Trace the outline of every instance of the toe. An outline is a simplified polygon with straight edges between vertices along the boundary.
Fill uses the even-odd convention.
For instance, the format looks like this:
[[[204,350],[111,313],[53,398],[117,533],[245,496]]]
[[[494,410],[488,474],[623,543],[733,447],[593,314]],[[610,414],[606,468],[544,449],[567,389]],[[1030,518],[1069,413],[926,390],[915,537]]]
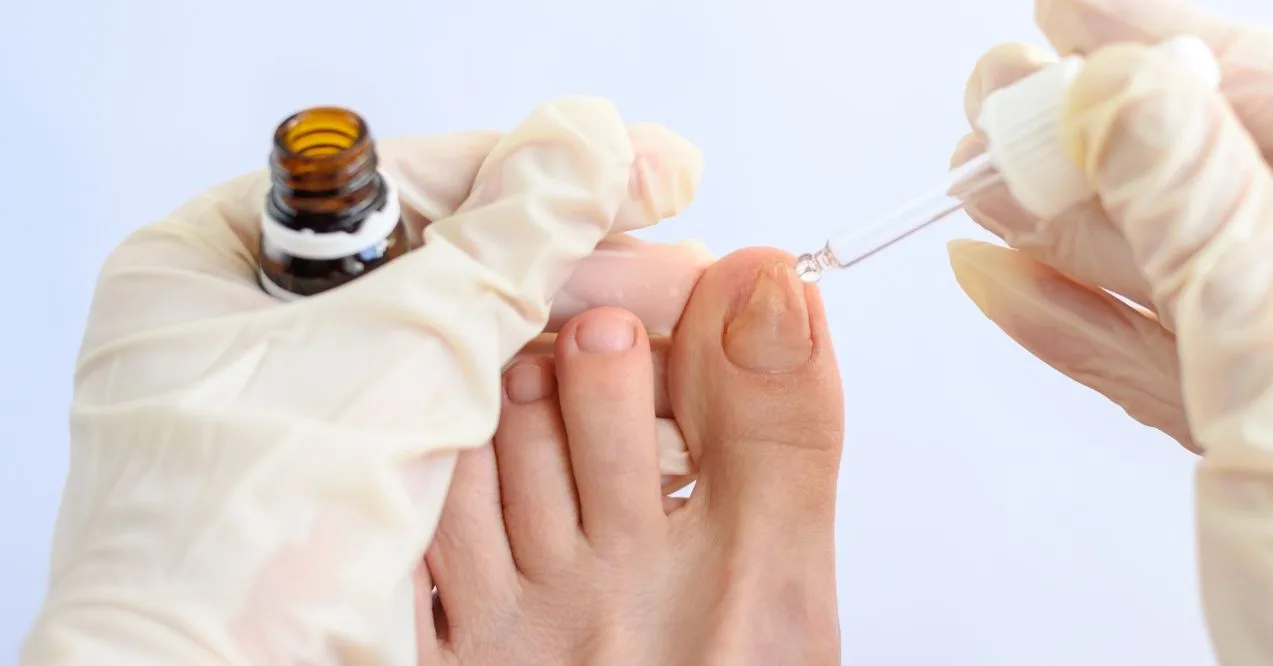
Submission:
[[[666,527],[660,488],[659,453],[654,405],[654,377],[648,338],[638,319],[628,312],[613,308],[601,308],[584,313],[566,325],[557,339],[557,371],[561,409],[568,436],[573,474],[578,491],[582,528],[593,546],[647,544]]]
[[[669,362],[669,389],[674,413],[700,471],[695,493],[709,503],[747,515],[770,514],[775,519],[756,524],[790,524],[808,519],[823,527],[833,517],[836,483],[843,436],[843,403],[838,373],[817,288],[802,284],[791,269],[792,257],[775,250],[753,249],[733,254],[711,267],[699,282],[677,330]]]
[[[667,362],[671,347],[671,338],[666,336],[649,336],[650,355],[654,373],[654,403],[656,414],[661,418],[670,418],[672,413],[667,388]],[[538,358],[544,356],[552,356],[556,347],[557,333],[544,333],[532,340],[518,355],[518,360]]]
[[[580,535],[577,501],[570,465],[566,433],[558,403],[553,360],[548,356],[516,362],[505,374],[505,399],[495,440],[505,524],[513,555],[520,571],[529,578],[535,578],[570,560],[570,555],[579,544]]]
[[[491,445],[464,452],[460,455],[435,536],[425,559],[438,592],[452,638],[475,629],[501,608],[511,608],[515,600],[518,580],[503,522],[495,457]]]
[[[695,469],[678,426],[673,418],[667,386],[668,382],[667,363],[671,348],[671,338],[666,336],[649,336],[650,356],[653,367],[654,383],[654,409],[658,419],[655,427],[658,444],[660,469],[662,473],[662,493],[667,495],[683,488],[694,480]],[[537,337],[519,352],[517,361],[553,356],[556,345],[557,334],[548,332]],[[502,461],[506,458],[499,450],[497,441],[497,458]]]

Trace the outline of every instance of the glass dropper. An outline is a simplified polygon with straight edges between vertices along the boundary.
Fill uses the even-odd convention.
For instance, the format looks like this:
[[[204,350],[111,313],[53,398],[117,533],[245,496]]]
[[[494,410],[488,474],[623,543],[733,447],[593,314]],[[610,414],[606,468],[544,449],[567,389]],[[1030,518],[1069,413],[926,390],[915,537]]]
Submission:
[[[1068,157],[1061,127],[1070,84],[1085,62],[1081,56],[1072,55],[1041,69],[1011,85],[997,90],[984,99],[976,125],[987,141],[987,151],[951,171],[940,188],[863,227],[855,225],[832,236],[820,250],[799,256],[794,267],[802,282],[817,282],[825,272],[849,268],[961,209],[992,186],[1003,184],[1024,209],[1042,219],[1052,219],[1063,211],[1095,195],[1085,172]],[[1190,35],[1179,35],[1159,43],[1154,49],[1171,59],[1186,75],[1193,75],[1213,90],[1219,87],[1221,72],[1214,56],[1204,42]]]
[[[987,153],[983,153],[949,172],[945,185],[875,220],[863,228],[850,228],[831,237],[821,250],[801,255],[796,262],[795,269],[801,280],[808,283],[818,282],[824,271],[846,269],[886,249],[942,219],[960,210],[975,197],[993,186],[1003,184],[1003,179]]]

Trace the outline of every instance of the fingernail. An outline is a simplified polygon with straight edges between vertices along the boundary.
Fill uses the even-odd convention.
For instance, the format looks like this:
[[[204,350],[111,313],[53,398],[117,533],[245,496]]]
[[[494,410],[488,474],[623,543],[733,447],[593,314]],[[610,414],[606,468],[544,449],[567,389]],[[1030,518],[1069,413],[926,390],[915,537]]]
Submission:
[[[986,142],[983,136],[977,133],[973,132],[967,134],[959,140],[953,152],[949,163],[951,168],[957,167],[986,152]]]
[[[518,363],[506,371],[504,378],[505,393],[509,401],[514,404],[526,404],[543,399],[551,395],[555,389],[555,376],[550,367],[543,363],[531,360]]]
[[[630,136],[635,156],[628,192],[631,202],[638,204],[634,209],[624,209],[638,214],[634,217],[619,220],[614,231],[623,231],[648,225],[678,213],[686,207],[693,198],[701,178],[702,166],[702,153],[688,140],[656,124],[644,123],[630,127]]]
[[[675,244],[688,248],[700,259],[707,263],[713,262],[718,258],[703,241],[696,239],[682,239]]]
[[[968,83],[965,91],[966,103],[970,103],[973,107],[979,109],[984,99],[985,91],[993,85],[988,72],[990,65],[984,62],[978,62],[975,74]]]
[[[632,316],[622,311],[608,309],[588,313],[575,330],[575,343],[581,351],[589,353],[618,353],[632,348],[636,340],[636,328]]]
[[[727,325],[724,336],[724,347],[727,357],[739,367],[756,372],[783,372],[793,370],[808,361],[812,353],[811,329],[803,285],[789,266],[782,262],[773,262],[760,267],[749,297]]]
[[[982,312],[1014,336],[1021,319],[1052,319],[1053,328],[1090,331],[1108,328],[1111,322],[1121,321],[1120,310],[1113,297],[1078,284],[1042,263],[1014,250],[976,241],[956,240],[948,242],[948,252],[957,283]],[[1058,337],[1056,348],[1062,344]]]

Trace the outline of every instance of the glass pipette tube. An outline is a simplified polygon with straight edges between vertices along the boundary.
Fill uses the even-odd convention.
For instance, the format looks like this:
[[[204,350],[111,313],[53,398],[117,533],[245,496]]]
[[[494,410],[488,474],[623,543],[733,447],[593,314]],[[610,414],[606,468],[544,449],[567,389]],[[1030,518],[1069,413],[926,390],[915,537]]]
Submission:
[[[795,269],[801,280],[807,283],[817,282],[824,272],[849,268],[961,209],[975,197],[991,187],[1003,183],[1002,177],[986,152],[949,171],[943,184],[925,196],[916,199],[904,206],[865,225],[853,225],[833,235],[822,249],[802,255],[796,260]]]
[[[1050,220],[1070,207],[1096,195],[1085,171],[1067,155],[1066,142],[1060,131],[1069,87],[1083,65],[1083,57],[1073,54],[990,94],[984,101],[976,125],[993,149],[952,170],[939,190],[861,228],[855,225],[832,236],[821,250],[799,256],[795,268],[803,282],[817,282],[825,271],[843,269],[854,265],[962,208],[991,187],[1003,183],[1009,188],[1014,199],[1035,216]],[[1192,76],[1214,90],[1222,80],[1219,65],[1206,43],[1192,35],[1179,35],[1160,42],[1155,48],[1175,62],[1186,76]]]

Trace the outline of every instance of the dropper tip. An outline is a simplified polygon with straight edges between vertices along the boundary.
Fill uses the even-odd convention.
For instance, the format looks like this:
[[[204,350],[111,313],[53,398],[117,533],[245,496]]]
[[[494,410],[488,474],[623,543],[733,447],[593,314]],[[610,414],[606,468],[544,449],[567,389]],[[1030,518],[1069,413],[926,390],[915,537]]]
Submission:
[[[794,269],[799,279],[806,284],[811,284],[816,283],[820,280],[822,273],[822,269],[817,260],[811,252],[798,257],[795,263]]]

